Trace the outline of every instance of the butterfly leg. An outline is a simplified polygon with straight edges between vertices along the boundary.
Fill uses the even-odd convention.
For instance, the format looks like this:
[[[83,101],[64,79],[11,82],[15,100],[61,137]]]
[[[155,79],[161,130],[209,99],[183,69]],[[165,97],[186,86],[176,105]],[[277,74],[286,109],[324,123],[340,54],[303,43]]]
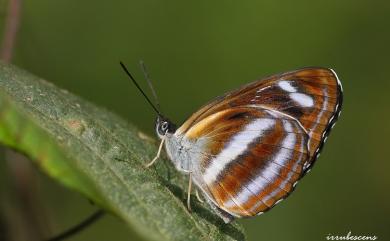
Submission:
[[[189,172],[189,181],[187,195],[187,207],[190,212],[192,211],[191,208],[190,200],[192,185],[192,172]]]
[[[195,193],[197,198],[197,199],[200,203],[204,203],[204,202],[201,198],[199,194],[198,190],[197,188]]]
[[[153,165],[157,160],[160,156],[163,145],[165,140],[165,135],[162,139],[158,149],[157,155],[154,157],[152,161],[145,165],[146,169],[147,168]]]

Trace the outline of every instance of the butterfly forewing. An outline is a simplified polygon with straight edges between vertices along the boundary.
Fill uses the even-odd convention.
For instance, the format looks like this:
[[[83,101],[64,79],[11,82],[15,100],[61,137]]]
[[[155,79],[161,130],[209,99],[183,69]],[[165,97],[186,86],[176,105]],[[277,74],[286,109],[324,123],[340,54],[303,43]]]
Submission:
[[[280,112],[289,116],[297,120],[309,137],[308,144],[308,149],[310,157],[305,165],[305,170],[309,169],[312,164],[315,160],[326,137],[329,134],[330,128],[335,122],[340,112],[342,99],[342,87],[333,70],[324,68],[307,68],[303,69],[269,77],[269,78],[251,83],[238,90],[228,93],[216,99],[203,107],[189,118],[177,132],[185,133],[194,125],[214,113],[234,107],[245,106],[251,106],[268,109]]]

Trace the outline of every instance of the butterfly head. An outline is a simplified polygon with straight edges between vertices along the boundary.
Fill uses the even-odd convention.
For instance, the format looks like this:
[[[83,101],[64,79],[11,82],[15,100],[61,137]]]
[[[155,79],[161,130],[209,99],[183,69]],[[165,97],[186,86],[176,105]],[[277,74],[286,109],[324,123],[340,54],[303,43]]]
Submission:
[[[176,125],[174,124],[168,119],[160,115],[159,115],[156,120],[155,128],[158,136],[160,137],[158,138],[162,138],[167,134],[173,134],[176,130]]]

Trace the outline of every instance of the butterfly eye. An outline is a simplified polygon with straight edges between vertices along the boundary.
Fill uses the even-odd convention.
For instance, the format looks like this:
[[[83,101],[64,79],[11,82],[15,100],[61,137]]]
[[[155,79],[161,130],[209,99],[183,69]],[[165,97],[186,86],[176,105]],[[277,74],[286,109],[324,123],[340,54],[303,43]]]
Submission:
[[[164,122],[164,124],[163,122],[161,127],[163,131],[166,131],[168,128],[168,122]]]

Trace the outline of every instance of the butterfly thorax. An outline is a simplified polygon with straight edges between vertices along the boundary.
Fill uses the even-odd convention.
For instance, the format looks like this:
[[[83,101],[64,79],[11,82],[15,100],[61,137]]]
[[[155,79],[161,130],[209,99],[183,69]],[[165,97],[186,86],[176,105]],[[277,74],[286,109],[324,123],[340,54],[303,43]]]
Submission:
[[[165,139],[166,137],[165,145],[167,153],[169,157],[175,166],[179,171],[187,173],[194,170],[192,170],[191,160],[196,160],[196,154],[193,150],[196,144],[180,135],[173,134],[167,133]]]
[[[173,134],[168,133],[165,137],[165,145],[166,151],[170,159],[175,166],[177,170],[185,174],[192,173],[192,180],[195,185],[210,199],[211,195],[208,190],[208,189],[203,180],[200,166],[198,165],[203,157],[202,152],[205,143],[198,139],[190,139],[185,136],[178,131]]]

